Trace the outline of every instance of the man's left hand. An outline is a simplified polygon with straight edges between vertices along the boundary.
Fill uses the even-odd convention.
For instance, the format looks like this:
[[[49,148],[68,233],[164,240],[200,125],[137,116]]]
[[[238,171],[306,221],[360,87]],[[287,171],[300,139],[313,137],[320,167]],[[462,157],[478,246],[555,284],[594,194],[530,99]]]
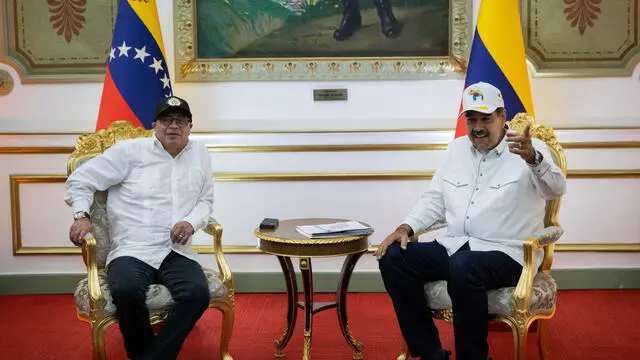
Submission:
[[[180,221],[174,225],[171,231],[171,239],[174,243],[178,243],[184,245],[189,241],[194,233],[194,230],[191,224],[186,221]]]
[[[527,126],[522,135],[513,130],[508,130],[506,134],[508,144],[510,152],[520,155],[527,163],[532,164],[535,162],[536,156],[536,151],[532,144],[530,130],[530,126]]]

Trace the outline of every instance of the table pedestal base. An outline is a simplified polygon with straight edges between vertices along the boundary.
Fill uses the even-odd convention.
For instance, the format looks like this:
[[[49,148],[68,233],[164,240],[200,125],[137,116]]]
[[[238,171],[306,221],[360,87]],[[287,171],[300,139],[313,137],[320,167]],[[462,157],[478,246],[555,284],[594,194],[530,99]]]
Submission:
[[[313,315],[324,310],[335,308],[337,309],[338,322],[342,333],[348,344],[354,351],[353,360],[363,359],[363,344],[355,339],[350,328],[346,310],[346,304],[348,285],[355,266],[358,260],[365,252],[356,253],[348,255],[343,265],[338,283],[335,302],[313,302],[313,284],[311,258],[300,258],[299,263],[302,275],[304,301],[298,301],[297,296],[298,291],[295,273],[290,257],[278,256],[279,261],[285,278],[288,300],[286,328],[281,338],[273,342],[276,348],[275,357],[284,357],[284,350],[292,336],[297,317],[297,308],[304,309],[304,335],[303,360],[311,360],[312,326]]]

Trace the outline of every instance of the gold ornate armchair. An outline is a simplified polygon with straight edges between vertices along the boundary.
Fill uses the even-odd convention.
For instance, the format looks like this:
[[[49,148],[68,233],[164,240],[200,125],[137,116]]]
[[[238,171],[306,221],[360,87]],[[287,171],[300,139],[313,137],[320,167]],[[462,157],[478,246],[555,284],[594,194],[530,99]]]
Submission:
[[[93,227],[93,234],[87,234],[82,250],[83,259],[87,269],[87,276],[80,281],[74,294],[78,318],[89,323],[92,331],[93,351],[93,359],[105,359],[104,332],[107,327],[116,322],[115,309],[109,292],[105,267],[106,258],[110,248],[110,241],[107,228],[108,220],[106,211],[107,191],[95,193],[90,215]],[[233,360],[228,351],[234,320],[234,298],[235,290],[232,275],[222,251],[222,226],[216,222],[210,222],[205,230],[213,239],[213,248],[219,272],[203,267],[209,285],[210,299],[209,307],[219,309],[223,314],[220,344],[220,360]],[[113,123],[108,129],[81,136],[78,140],[76,146],[67,163],[67,173],[70,174],[87,160],[101,153],[118,141],[135,138],[152,136],[154,130],[146,130],[142,128],[134,128],[129,122],[119,121]],[[173,303],[170,293],[167,288],[159,284],[152,284],[148,290],[146,302],[150,312],[150,323],[155,324],[165,320]]]
[[[509,325],[513,333],[515,360],[525,360],[526,342],[529,328],[534,322],[538,321],[538,345],[541,358],[547,360],[549,354],[547,342],[548,321],[554,314],[556,309],[557,291],[556,283],[550,273],[553,260],[555,243],[563,233],[557,220],[561,198],[547,201],[544,221],[545,227],[541,233],[532,235],[523,241],[524,253],[524,266],[517,285],[488,291],[489,312],[491,321],[503,322]],[[559,166],[566,176],[567,167],[565,155],[552,128],[535,123],[532,117],[524,113],[516,115],[510,123],[510,128],[523,133],[526,126],[531,125],[531,135],[545,142],[552,154],[555,164]],[[453,319],[452,304],[448,294],[446,281],[438,281],[425,284],[425,295],[433,317],[451,323]],[[543,248],[543,261],[539,268],[535,269],[535,251]],[[413,236],[411,241],[418,241],[419,235],[445,227],[445,224],[441,223],[433,226],[421,233]],[[402,351],[397,360],[409,360],[408,347],[403,339]]]

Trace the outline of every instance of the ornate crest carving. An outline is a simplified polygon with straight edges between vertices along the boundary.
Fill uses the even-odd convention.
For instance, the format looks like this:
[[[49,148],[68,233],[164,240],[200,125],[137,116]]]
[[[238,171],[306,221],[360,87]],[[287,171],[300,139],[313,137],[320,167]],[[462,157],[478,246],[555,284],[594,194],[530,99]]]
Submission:
[[[86,18],[82,15],[80,15],[86,11],[87,0],[46,0],[50,7],[49,11],[53,14],[49,18],[50,23],[52,23],[53,28],[57,30],[57,35],[63,35],[67,43],[71,41],[73,36],[78,36],[86,21]]]
[[[123,140],[132,139],[142,137],[149,137],[153,135],[154,130],[148,130],[141,127],[134,127],[130,122],[124,121],[116,121],[109,126],[109,128],[88,134],[81,135],[76,144],[76,148],[72,155],[73,156],[78,156],[101,153],[117,142]]]
[[[68,173],[71,173],[77,166],[79,161],[85,158],[97,155],[103,152],[117,142],[123,140],[145,137],[149,137],[154,134],[154,130],[150,130],[140,127],[136,127],[128,121],[121,120],[112,123],[108,128],[92,133],[81,135],[76,144],[75,149],[71,155],[68,162]]]
[[[564,0],[565,6],[564,12],[566,14],[566,19],[570,21],[571,28],[578,26],[580,34],[583,36],[587,26],[593,27],[601,12],[600,5],[601,0]]]

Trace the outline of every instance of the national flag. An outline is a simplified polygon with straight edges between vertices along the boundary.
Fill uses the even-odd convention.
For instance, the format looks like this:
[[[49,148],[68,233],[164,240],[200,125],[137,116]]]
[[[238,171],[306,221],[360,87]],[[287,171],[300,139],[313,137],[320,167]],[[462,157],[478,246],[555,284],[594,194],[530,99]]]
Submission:
[[[525,112],[533,116],[534,112],[528,75],[522,30],[520,19],[518,0],[481,0],[479,12],[471,50],[464,88],[481,81],[489,83],[497,87],[502,93],[507,113],[507,119],[509,120],[518,113]],[[465,115],[460,115],[457,121],[455,137],[467,136]],[[463,108],[461,103],[459,111]]]
[[[166,59],[160,24],[155,0],[142,1],[132,0],[120,0],[118,7],[104,82],[101,102],[97,121],[96,130],[105,129],[114,121],[125,120],[135,125],[150,129],[155,116],[156,105],[164,98],[172,95],[172,89]]]

